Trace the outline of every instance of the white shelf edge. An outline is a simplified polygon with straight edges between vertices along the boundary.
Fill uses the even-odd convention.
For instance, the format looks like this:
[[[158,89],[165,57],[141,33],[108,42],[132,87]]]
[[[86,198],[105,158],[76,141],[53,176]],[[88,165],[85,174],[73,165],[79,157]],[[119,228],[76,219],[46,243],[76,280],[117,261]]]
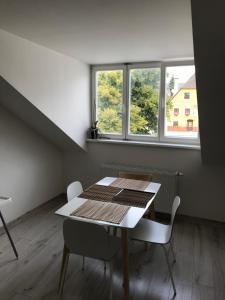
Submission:
[[[140,141],[122,140],[104,139],[87,139],[86,141],[89,143],[102,143],[115,144],[119,144],[130,145],[155,147],[170,148],[182,149],[199,150],[201,149],[200,145],[184,144],[176,144],[157,142],[148,142]]]

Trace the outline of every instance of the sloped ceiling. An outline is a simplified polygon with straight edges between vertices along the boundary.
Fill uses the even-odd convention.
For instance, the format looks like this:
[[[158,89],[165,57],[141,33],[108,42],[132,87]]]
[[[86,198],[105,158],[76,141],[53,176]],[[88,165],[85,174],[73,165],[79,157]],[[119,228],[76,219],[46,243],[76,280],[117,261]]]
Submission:
[[[90,125],[89,86],[89,66],[74,59],[51,50],[45,47],[38,45],[14,35],[0,29],[0,75],[12,86],[40,112],[68,136],[75,143],[85,150],[87,130]],[[15,97],[14,102],[18,101]]]
[[[21,0],[17,1],[13,0],[0,0],[0,28],[39,44],[55,50],[72,57],[90,64],[157,60],[178,58],[193,57],[193,50],[191,16],[190,0],[88,0]]]
[[[26,123],[37,132],[51,142],[56,145],[59,149],[68,151],[76,149],[80,149],[72,139],[71,139],[58,127],[40,111],[30,102],[26,99],[13,87],[6,81],[0,76],[0,105],[1,105],[16,115],[22,120]]]

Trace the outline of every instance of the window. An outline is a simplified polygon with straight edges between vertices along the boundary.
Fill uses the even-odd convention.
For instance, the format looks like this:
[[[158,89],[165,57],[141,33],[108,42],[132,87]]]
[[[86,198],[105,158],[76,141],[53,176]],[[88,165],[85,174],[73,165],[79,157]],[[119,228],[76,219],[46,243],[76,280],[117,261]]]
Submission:
[[[193,120],[192,119],[188,119],[187,122],[187,129],[188,131],[192,131],[193,129]]]
[[[145,68],[131,67],[128,74],[129,78],[129,98],[128,113],[129,117],[128,128],[128,137],[137,136],[135,137],[142,136],[156,137],[158,134],[159,101],[160,85],[160,67],[151,67]]]
[[[122,126],[123,92],[123,69],[116,69],[114,70],[100,70],[96,72],[96,120],[98,120],[98,125],[100,132],[104,134],[108,134],[121,135],[122,133]]]
[[[197,99],[196,87],[195,74],[195,69],[194,65],[171,65],[171,64],[165,67],[166,87],[165,95],[166,103],[166,111],[164,132],[164,136],[169,139],[188,141],[194,142],[194,141],[198,140],[198,122]],[[171,112],[171,107],[178,107],[183,113],[179,114],[179,116],[175,116]],[[178,130],[171,129],[175,117],[179,124]],[[187,122],[190,116],[190,112],[194,112],[191,117],[193,118],[192,126],[187,126]],[[183,99],[189,99],[188,104],[189,108],[185,108],[186,100]]]
[[[174,116],[178,116],[179,114],[179,108],[174,108]]]
[[[108,65],[92,66],[92,88],[93,102],[92,115],[93,121],[98,120],[98,125],[99,131],[102,137],[131,140],[137,140],[167,142],[183,142],[198,143],[198,119],[197,100],[195,80],[195,68],[192,62],[173,62],[169,63],[151,63]],[[189,108],[185,108],[185,99],[190,99],[188,103]],[[192,112],[191,117],[192,122],[189,122],[190,118],[190,112]]]
[[[190,115],[190,108],[185,108],[185,115],[188,116]]]
[[[190,99],[190,92],[184,92],[184,99]]]

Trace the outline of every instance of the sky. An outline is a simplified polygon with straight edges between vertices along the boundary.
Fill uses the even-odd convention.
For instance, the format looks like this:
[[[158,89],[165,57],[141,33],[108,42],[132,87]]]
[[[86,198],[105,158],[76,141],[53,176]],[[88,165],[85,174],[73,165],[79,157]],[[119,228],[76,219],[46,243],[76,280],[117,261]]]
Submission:
[[[179,87],[187,81],[195,72],[195,68],[192,64],[191,66],[182,66],[168,67],[166,68],[166,72],[169,76],[167,78],[167,83],[169,83],[171,77],[174,75],[175,81],[175,87],[173,91],[175,93],[177,92]]]

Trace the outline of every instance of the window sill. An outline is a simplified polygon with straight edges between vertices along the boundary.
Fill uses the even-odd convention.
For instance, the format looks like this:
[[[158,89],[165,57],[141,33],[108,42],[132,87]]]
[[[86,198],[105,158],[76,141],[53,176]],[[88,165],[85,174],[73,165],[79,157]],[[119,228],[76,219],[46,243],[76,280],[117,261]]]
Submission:
[[[126,145],[143,146],[157,147],[168,148],[185,149],[196,150],[201,150],[200,145],[186,144],[177,144],[158,142],[152,142],[138,141],[124,140],[106,139],[101,138],[99,139],[87,139],[87,142],[94,143],[99,143],[118,144]]]

